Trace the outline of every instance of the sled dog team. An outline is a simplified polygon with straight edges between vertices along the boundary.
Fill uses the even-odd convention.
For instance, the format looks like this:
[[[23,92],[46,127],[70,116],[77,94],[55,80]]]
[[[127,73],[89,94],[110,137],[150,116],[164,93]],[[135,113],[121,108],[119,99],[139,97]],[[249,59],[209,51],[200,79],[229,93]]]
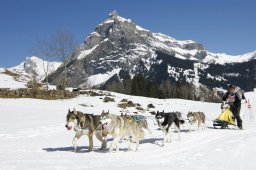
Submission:
[[[73,111],[69,110],[66,119],[66,123],[65,127],[69,130],[75,129],[75,136],[72,142],[74,147],[74,151],[77,152],[77,142],[81,137],[83,135],[87,135],[89,140],[89,151],[91,151],[93,147],[93,136],[95,135],[98,140],[102,142],[100,150],[106,149],[107,145],[107,135],[114,137],[109,150],[110,151],[119,151],[119,144],[124,140],[128,140],[128,150],[132,150],[131,145],[135,141],[136,145],[135,151],[139,151],[139,141],[144,139],[145,131],[146,130],[151,134],[151,130],[149,129],[147,120],[144,116],[134,115],[119,115],[111,114],[108,112],[102,111],[101,115],[85,114],[79,111],[77,111],[74,107]],[[177,128],[180,141],[180,125],[185,123],[185,121],[182,117],[180,112],[173,112],[165,113],[164,111],[160,112],[158,110],[153,121],[155,120],[160,129],[164,132],[164,136],[162,146],[163,146],[167,143],[171,142],[171,126],[174,124]],[[205,114],[202,112],[190,112],[186,115],[190,125],[197,124],[199,133],[200,127],[203,131],[205,128]],[[191,133],[191,125],[189,130]]]

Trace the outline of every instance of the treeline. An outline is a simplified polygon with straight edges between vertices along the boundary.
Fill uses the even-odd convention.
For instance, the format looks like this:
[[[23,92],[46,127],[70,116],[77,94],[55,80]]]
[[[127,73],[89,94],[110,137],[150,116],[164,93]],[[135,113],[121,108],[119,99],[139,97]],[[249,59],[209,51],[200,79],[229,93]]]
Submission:
[[[209,89],[200,87],[199,89],[197,88],[192,84],[187,83],[183,82],[177,82],[169,80],[163,81],[165,82],[158,83],[148,80],[141,74],[134,76],[133,79],[129,79],[123,80],[123,82],[122,83],[118,81],[112,81],[114,82],[108,84],[104,89],[111,91],[128,94],[139,96],[151,97],[156,98],[166,99],[167,98],[178,98],[192,100],[214,102],[219,102],[220,100],[219,94]]]

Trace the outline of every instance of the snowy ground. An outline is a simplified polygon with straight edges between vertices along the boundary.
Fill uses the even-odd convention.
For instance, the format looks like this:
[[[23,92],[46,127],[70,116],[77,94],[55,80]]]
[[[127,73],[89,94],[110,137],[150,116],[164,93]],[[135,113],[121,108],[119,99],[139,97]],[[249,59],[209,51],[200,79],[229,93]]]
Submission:
[[[26,88],[26,83],[22,82],[19,82],[14,79],[14,77],[4,73],[5,71],[5,69],[0,68],[0,88],[8,88],[13,89],[22,88]]]
[[[252,110],[248,110],[244,103],[241,113],[244,121],[244,130],[227,129],[223,130],[219,129],[213,129],[211,120],[217,117],[220,112],[220,104],[207,103],[175,99],[164,100],[140,97],[128,96],[114,93],[116,102],[110,103],[103,103],[99,96],[93,97],[81,96],[74,99],[60,100],[53,101],[30,99],[0,99],[0,166],[2,170],[39,169],[55,170],[78,169],[150,169],[209,170],[250,170],[255,169],[254,164],[255,166],[256,142],[255,104],[256,94],[251,92],[246,94],[252,103]],[[163,133],[149,120],[150,127],[154,134],[147,134],[145,139],[141,141],[139,152],[131,151],[127,151],[127,143],[123,143],[119,153],[111,153],[99,151],[100,143],[95,139],[95,146],[93,152],[87,152],[88,140],[83,136],[79,142],[80,148],[80,153],[74,153],[71,141],[74,135],[74,131],[67,131],[65,127],[65,119],[68,108],[75,108],[84,112],[99,114],[103,109],[108,110],[112,113],[119,114],[121,109],[116,107],[118,102],[124,98],[140,103],[145,108],[149,103],[153,103],[157,109],[168,111],[178,110],[184,113],[184,118],[187,111],[202,111],[206,113],[207,117],[207,131],[198,133],[195,131],[188,133],[188,125],[182,126],[181,141],[178,141],[178,137],[176,133],[172,134],[173,142],[163,147],[158,146],[163,137]],[[84,103],[90,107],[80,106]],[[130,113],[136,109],[129,109]],[[150,113],[141,113],[148,116]],[[110,145],[111,141],[107,144]]]

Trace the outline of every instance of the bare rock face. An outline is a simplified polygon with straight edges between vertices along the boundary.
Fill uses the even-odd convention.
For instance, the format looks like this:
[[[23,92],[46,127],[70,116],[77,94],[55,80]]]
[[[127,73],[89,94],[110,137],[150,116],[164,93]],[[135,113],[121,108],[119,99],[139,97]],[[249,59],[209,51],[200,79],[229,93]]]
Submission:
[[[100,84],[90,84],[90,82],[86,83],[88,77],[99,74],[103,74],[107,72],[111,72],[112,70],[119,69],[128,70],[132,74],[136,74],[139,70],[135,67],[141,60],[145,60],[149,58],[153,55],[153,46],[150,40],[154,40],[153,34],[149,31],[137,26],[129,19],[122,18],[116,11],[112,11],[114,12],[110,13],[108,19],[101,24],[96,27],[95,31],[88,35],[82,46],[76,51],[76,55],[73,59],[68,66],[68,79],[69,85],[74,86],[96,86]],[[55,84],[59,84],[63,75],[62,70],[57,74],[55,73],[50,76],[50,80]]]
[[[137,74],[141,73],[146,77],[155,81],[160,82],[170,78],[174,81],[185,81],[189,83],[204,85],[207,79],[214,79],[216,83],[213,87],[222,87],[229,82],[230,77],[220,74],[222,73],[215,74],[213,63],[218,63],[222,62],[221,55],[208,52],[203,45],[191,40],[181,41],[160,33],[154,33],[137,25],[130,20],[122,17],[116,11],[112,11],[105,21],[97,26],[94,32],[90,33],[83,43],[75,52],[67,65],[68,73],[68,85],[75,87],[102,87],[107,82],[111,80],[118,81],[122,81],[126,77],[132,77]],[[61,67],[49,77],[50,82],[54,84],[60,84],[63,76],[63,68]],[[247,61],[256,57],[256,52],[253,58],[253,54]],[[204,74],[207,68],[210,74]],[[218,80],[222,80],[226,83],[218,83]],[[198,68],[201,62],[203,67]],[[232,81],[235,78],[231,76]],[[236,72],[240,74],[239,70]],[[223,65],[219,67],[225,67]],[[214,75],[212,77],[208,75]]]
[[[195,50],[193,49],[200,50],[205,50],[203,46],[201,45],[203,44],[193,43],[189,43],[187,45],[186,43],[183,47],[184,49],[191,50]]]

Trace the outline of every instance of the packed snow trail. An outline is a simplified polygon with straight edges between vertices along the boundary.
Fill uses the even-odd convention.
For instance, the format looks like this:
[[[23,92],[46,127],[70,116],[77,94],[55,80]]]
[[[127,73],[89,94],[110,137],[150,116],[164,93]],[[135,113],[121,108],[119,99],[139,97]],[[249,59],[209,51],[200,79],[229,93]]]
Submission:
[[[2,170],[21,169],[31,170],[38,169],[48,170],[85,169],[143,169],[141,168],[154,169],[205,170],[254,170],[256,149],[254,146],[256,142],[255,102],[256,96],[254,92],[246,93],[246,97],[250,98],[252,107],[249,111],[247,104],[243,104],[241,112],[245,130],[229,129],[213,129],[211,120],[217,117],[220,113],[220,104],[199,102],[176,99],[170,99],[164,100],[141,97],[130,96],[114,93],[116,102],[108,103],[103,103],[100,96],[91,97],[89,96],[81,96],[73,99],[49,101],[45,100],[27,99],[0,99],[0,166]],[[94,148],[92,152],[87,152],[88,146],[88,138],[83,136],[79,141],[79,153],[74,153],[71,142],[74,136],[74,132],[65,130],[65,119],[68,109],[75,107],[79,110],[89,113],[100,113],[103,109],[108,110],[113,113],[119,114],[121,109],[116,107],[118,102],[124,98],[140,103],[145,108],[150,103],[156,106],[156,109],[168,111],[178,110],[182,112],[184,118],[188,111],[204,111],[208,118],[207,125],[208,127],[205,132],[197,132],[194,126],[192,133],[188,132],[188,123],[181,127],[181,141],[178,141],[178,136],[176,132],[172,133],[173,142],[163,147],[160,147],[163,137],[163,133],[154,125],[153,121],[149,120],[149,124],[153,134],[147,134],[145,139],[140,142],[140,149],[138,152],[132,151],[127,151],[127,143],[125,142],[120,145],[121,151],[117,153],[102,152],[98,150],[100,146],[100,142],[94,139]],[[94,107],[84,107],[80,104],[92,105]],[[129,108],[130,113],[136,110]],[[142,114],[150,116],[147,112]],[[110,138],[108,145],[112,142]]]

